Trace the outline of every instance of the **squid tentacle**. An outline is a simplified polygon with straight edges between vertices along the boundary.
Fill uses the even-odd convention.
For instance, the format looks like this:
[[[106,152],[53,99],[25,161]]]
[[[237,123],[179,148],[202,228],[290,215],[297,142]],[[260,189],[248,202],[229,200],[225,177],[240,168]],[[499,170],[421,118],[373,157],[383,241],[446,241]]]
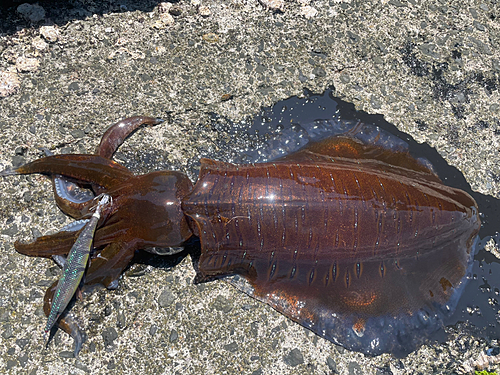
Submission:
[[[133,176],[132,172],[123,166],[106,158],[94,155],[80,154],[69,154],[65,155],[55,155],[36,160],[15,169],[10,169],[0,172],[0,176],[38,173],[52,175],[59,175],[76,180],[83,183],[95,183],[101,186],[105,189],[109,189],[117,184],[125,181]]]
[[[100,284],[109,289],[114,289],[118,286],[117,281],[122,273],[129,265],[134,255],[136,248],[135,244],[132,242],[119,241],[108,244],[96,257],[91,259],[90,264],[85,275],[85,284],[87,285]]]
[[[57,174],[52,176],[52,183],[55,201],[59,208],[66,214],[74,218],[80,218],[86,210],[88,204],[95,196],[91,190],[80,186],[77,181],[74,181]],[[46,148],[40,148],[44,152],[46,156],[53,156],[52,152]]]
[[[96,154],[103,157],[111,159],[113,155],[118,148],[130,134],[143,125],[153,126],[164,122],[164,119],[142,116],[136,116],[124,119],[110,126],[103,135],[100,143],[96,150]]]
[[[13,244],[17,252],[28,256],[39,257],[47,257],[49,258],[54,255],[66,255],[80,234],[80,230],[76,231],[68,231],[58,232],[51,235],[41,236],[32,242],[28,243],[17,241]]]
[[[47,257],[53,256],[52,257],[68,254],[69,250],[85,225],[88,221],[88,219],[83,219],[71,223],[63,227],[56,233],[51,235],[41,236],[35,239],[34,241],[27,243],[16,241],[14,245],[17,252],[28,256]],[[56,263],[60,263],[56,259]]]

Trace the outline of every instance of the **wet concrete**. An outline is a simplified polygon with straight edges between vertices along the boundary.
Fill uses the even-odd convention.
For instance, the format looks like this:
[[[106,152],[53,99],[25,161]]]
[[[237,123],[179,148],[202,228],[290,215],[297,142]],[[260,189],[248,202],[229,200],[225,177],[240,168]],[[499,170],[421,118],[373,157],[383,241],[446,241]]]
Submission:
[[[85,1],[39,3],[43,10],[30,8],[1,8],[0,67],[0,88],[10,95],[0,99],[1,153],[0,164],[2,168],[40,157],[39,147],[49,147],[55,152],[92,152],[106,126],[121,118],[137,114],[168,117],[168,124],[139,131],[121,148],[119,157],[141,161],[150,169],[149,156],[166,149],[164,159],[154,164],[159,168],[173,168],[194,173],[193,163],[202,154],[216,154],[225,135],[212,126],[212,112],[236,122],[254,115],[260,108],[307,90],[318,93],[333,85],[336,95],[370,113],[378,113],[418,141],[430,144],[452,165],[462,171],[473,190],[498,197],[499,185],[500,95],[498,89],[500,69],[498,22],[500,11],[497,1],[284,1],[282,11],[269,10],[258,1],[211,2],[181,1],[170,6],[156,2],[101,2]],[[53,231],[70,221],[56,209],[47,180],[40,176],[1,179],[0,222],[1,247],[0,262],[0,369],[11,374],[88,373],[203,373],[288,374],[453,373],[499,343],[476,338],[459,327],[445,343],[425,346],[401,360],[387,355],[371,358],[347,351],[320,338],[221,281],[192,286],[193,270],[188,256],[177,265],[167,263],[162,267],[136,266],[124,276],[117,291],[96,291],[73,309],[90,337],[78,359],[71,358],[72,341],[61,332],[46,350],[41,332],[46,321],[41,310],[43,292],[59,273],[48,260],[27,258],[14,252],[13,241]],[[133,163],[137,172],[144,172],[139,163]]]

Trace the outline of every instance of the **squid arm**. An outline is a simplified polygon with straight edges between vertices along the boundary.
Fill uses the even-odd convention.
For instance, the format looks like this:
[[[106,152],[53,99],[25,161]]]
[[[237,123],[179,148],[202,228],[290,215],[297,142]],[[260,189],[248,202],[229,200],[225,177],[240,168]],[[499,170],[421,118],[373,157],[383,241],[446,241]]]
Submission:
[[[96,195],[105,191],[102,186],[95,183],[91,184],[93,192],[80,186],[83,181],[73,180],[69,179],[57,174],[52,176],[52,181],[55,200],[59,208],[66,214],[74,218],[79,218],[85,210],[88,204]],[[144,125],[154,126],[165,121],[161,119],[143,116],[134,116],[120,121],[109,127],[104,134],[99,145],[96,150],[96,155],[110,160],[118,148],[128,136],[140,127]],[[40,148],[44,152],[46,156],[53,156],[52,152],[46,148]]]

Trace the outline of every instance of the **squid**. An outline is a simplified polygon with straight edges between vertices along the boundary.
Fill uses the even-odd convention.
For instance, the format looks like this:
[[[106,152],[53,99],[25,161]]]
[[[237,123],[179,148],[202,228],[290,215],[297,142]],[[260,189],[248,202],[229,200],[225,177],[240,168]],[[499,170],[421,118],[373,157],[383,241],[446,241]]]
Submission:
[[[452,311],[467,280],[465,276],[471,264],[481,222],[476,201],[464,191],[445,185],[435,173],[430,163],[413,157],[403,148],[392,148],[378,142],[388,137],[380,129],[361,123],[336,128],[333,136],[308,144],[298,151],[268,162],[236,164],[201,158],[198,180],[193,184],[185,174],[177,171],[157,171],[138,176],[110,158],[126,137],[142,125],[158,125],[162,120],[149,117],[133,117],[118,122],[106,131],[94,155],[81,154],[51,155],[14,169],[0,172],[0,176],[39,173],[52,177],[57,205],[62,211],[78,220],[92,220],[94,227],[78,225],[28,243],[15,242],[16,251],[29,256],[49,257],[71,255],[73,245],[84,238],[85,247],[89,247],[88,230],[93,240],[83,278],[83,289],[96,284],[116,289],[121,274],[129,265],[137,249],[180,248],[190,239],[199,239],[200,253],[195,262],[196,284],[226,277],[237,287],[323,337],[347,348],[371,355],[412,350],[422,344],[429,335],[441,327],[443,318]],[[45,293],[44,310],[49,317],[48,330],[54,321],[75,339],[75,355],[81,350],[85,335],[68,315],[62,314],[56,282]],[[95,207],[94,196],[107,195],[112,204],[99,201],[99,216],[91,212]],[[339,121],[324,120],[322,124],[335,127]],[[80,274],[86,261],[82,258],[77,268]]]

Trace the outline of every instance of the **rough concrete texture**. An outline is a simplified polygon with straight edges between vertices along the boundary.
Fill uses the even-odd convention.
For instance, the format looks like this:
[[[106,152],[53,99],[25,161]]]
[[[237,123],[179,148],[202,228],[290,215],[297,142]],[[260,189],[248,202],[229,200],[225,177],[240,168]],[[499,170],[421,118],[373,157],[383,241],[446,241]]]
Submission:
[[[117,120],[135,114],[171,117],[168,124],[139,131],[121,150],[139,158],[158,149],[168,150],[160,168],[186,169],[186,161],[198,158],[200,149],[217,149],[218,134],[207,126],[207,113],[212,111],[237,121],[281,99],[302,94],[303,87],[318,93],[333,85],[336,95],[371,113],[379,113],[418,140],[433,145],[443,157],[462,171],[474,190],[498,197],[500,182],[499,30],[500,6],[498,0],[294,0],[286,1],[228,0],[183,0],[172,5],[153,1],[110,1],[76,0],[8,8],[1,8],[0,85],[1,169],[40,157],[39,147],[48,147],[57,152],[91,152],[106,127]],[[490,343],[460,335],[453,336],[448,343],[425,346],[401,360],[385,355],[373,358],[347,351],[311,333],[269,308],[220,281],[193,286],[194,273],[188,256],[174,267],[155,268],[139,266],[126,273],[116,291],[99,290],[77,303],[73,311],[90,337],[77,360],[71,357],[72,339],[59,332],[47,350],[41,333],[46,320],[41,309],[45,289],[60,273],[50,260],[20,256],[13,248],[14,241],[56,230],[69,220],[55,207],[49,183],[43,176],[1,179],[0,222],[0,372],[14,374],[148,374],[332,374],[425,374],[458,372],[463,362],[475,360]]]

